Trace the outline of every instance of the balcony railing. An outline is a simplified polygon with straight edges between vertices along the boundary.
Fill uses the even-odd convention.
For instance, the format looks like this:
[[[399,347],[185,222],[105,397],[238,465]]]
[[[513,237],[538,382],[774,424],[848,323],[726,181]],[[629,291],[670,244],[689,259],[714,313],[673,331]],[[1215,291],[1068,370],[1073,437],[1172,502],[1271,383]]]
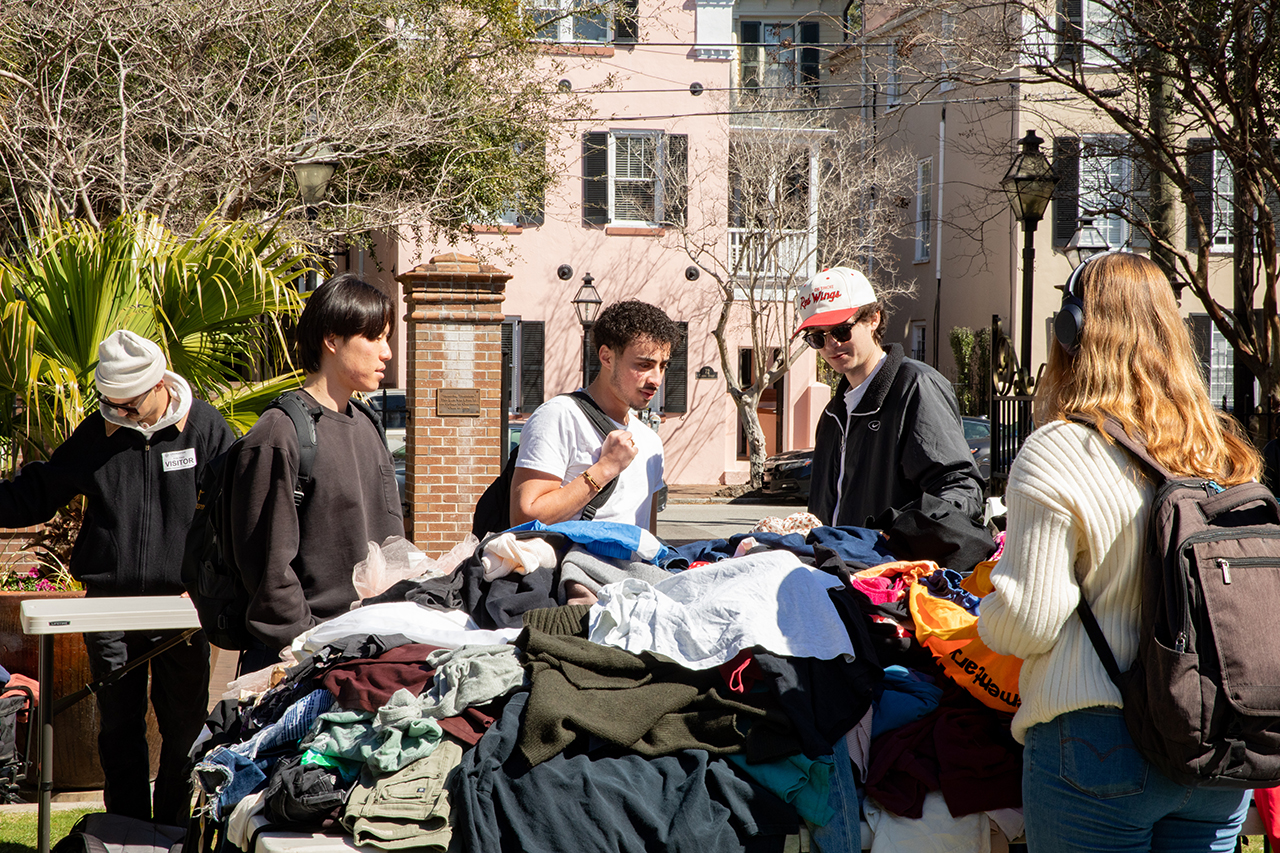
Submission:
[[[790,278],[803,282],[816,273],[815,235],[808,230],[796,229],[779,229],[729,228],[729,269],[736,271],[739,281],[784,280]]]

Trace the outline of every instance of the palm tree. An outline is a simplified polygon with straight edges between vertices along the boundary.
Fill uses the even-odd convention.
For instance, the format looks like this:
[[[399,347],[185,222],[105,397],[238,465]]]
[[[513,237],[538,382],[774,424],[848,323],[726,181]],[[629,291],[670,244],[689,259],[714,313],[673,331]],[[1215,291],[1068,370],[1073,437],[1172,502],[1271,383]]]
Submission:
[[[99,342],[117,329],[129,329],[160,344],[172,369],[188,380],[196,393],[220,409],[236,431],[245,432],[269,400],[301,380],[289,361],[282,325],[296,316],[303,301],[292,284],[310,260],[305,252],[250,223],[205,220],[190,238],[176,237],[149,214],[131,214],[98,229],[81,221],[48,222],[19,257],[0,260],[0,434],[8,439],[8,468],[19,455],[26,461],[47,457],[84,418]]]

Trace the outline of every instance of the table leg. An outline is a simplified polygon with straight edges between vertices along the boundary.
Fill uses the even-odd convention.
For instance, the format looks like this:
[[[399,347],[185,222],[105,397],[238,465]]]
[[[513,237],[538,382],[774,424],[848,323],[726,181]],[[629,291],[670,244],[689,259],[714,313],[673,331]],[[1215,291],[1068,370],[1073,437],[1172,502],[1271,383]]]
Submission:
[[[53,696],[52,692],[54,634],[41,635],[38,660],[40,697],[38,712],[40,738],[38,780],[38,853],[49,853],[51,828],[50,823],[52,779]]]

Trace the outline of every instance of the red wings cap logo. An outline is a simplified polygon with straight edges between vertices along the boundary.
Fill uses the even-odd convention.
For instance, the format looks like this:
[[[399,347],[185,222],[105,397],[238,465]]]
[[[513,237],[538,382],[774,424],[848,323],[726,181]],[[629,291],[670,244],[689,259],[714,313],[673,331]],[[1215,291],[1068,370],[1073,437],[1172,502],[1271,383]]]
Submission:
[[[842,297],[839,287],[827,290],[815,290],[809,294],[801,296],[799,307],[801,311],[808,309],[811,305],[834,301]]]

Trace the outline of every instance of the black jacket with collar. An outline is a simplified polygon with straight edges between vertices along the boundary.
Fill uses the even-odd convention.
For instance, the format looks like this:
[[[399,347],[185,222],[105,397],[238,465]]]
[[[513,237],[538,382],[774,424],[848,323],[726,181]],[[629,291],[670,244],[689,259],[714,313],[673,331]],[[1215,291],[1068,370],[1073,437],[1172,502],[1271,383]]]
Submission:
[[[959,410],[951,385],[932,367],[904,356],[901,345],[891,343],[884,362],[852,414],[847,414],[845,396],[851,385],[844,378],[818,420],[808,510],[828,525],[869,527],[888,510],[906,510],[926,493],[949,503],[980,524],[983,516],[983,483],[964,437]],[[843,477],[838,518],[833,518],[837,502],[837,485],[843,458]]]
[[[86,417],[47,462],[28,463],[12,480],[0,481],[0,527],[13,528],[42,524],[79,494],[87,500],[82,524],[68,567],[92,595],[166,595],[182,593],[181,568],[187,531],[195,509],[198,479],[205,465],[227,449],[235,437],[219,412],[202,400],[194,400],[184,420],[157,431],[149,439],[137,430],[108,423],[97,410]]]

